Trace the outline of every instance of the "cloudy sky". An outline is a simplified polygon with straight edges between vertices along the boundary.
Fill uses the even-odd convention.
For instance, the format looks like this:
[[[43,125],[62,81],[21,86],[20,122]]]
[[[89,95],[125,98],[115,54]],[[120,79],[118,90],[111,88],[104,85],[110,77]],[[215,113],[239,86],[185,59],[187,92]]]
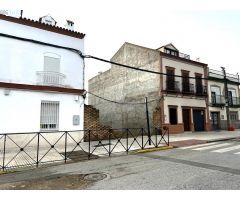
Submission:
[[[39,1],[21,0],[0,0],[1,9],[24,9],[24,17],[36,19],[44,15],[49,14],[58,22],[58,25],[64,25],[66,18],[75,21],[75,30],[85,33],[85,53],[100,57],[107,59],[111,58],[124,42],[128,42],[144,46],[155,49],[163,45],[171,42],[182,52],[190,55],[193,60],[200,57],[200,61],[209,64],[210,68],[218,69],[222,66],[226,66],[227,72],[236,74],[239,70],[240,36],[240,3],[236,0],[215,1],[215,0],[149,0],[79,0],[57,1],[43,0]],[[88,61],[86,72],[87,78],[91,78],[100,71],[105,71],[109,66],[103,63],[96,61]]]

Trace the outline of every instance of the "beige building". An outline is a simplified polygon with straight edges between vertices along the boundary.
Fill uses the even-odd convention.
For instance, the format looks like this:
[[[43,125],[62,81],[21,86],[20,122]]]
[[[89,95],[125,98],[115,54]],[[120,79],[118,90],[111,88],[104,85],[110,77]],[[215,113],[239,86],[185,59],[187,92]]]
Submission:
[[[150,100],[154,99],[157,100],[149,104],[149,109],[150,123],[151,127],[162,126],[168,126],[171,133],[178,133],[186,131],[203,131],[209,129],[209,119],[207,103],[208,103],[207,88],[207,64],[191,60],[189,55],[181,53],[171,44],[163,46],[158,49],[152,49],[128,43],[125,43],[116,53],[110,61],[163,73],[166,75],[153,74],[129,69],[114,65],[107,71],[100,74],[89,80],[89,91],[102,97],[120,102],[144,102],[145,96]],[[108,103],[100,100],[96,97],[89,95],[89,104],[100,110],[100,120],[103,124],[112,126],[113,128],[126,127],[146,127],[145,107],[135,106],[128,107],[128,109],[123,109],[123,106]]]

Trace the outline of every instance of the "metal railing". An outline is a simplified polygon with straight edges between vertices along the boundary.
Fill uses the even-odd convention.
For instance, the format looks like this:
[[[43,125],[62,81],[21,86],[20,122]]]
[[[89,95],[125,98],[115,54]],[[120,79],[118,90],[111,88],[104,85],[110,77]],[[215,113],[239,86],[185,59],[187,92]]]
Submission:
[[[182,93],[184,93],[189,94],[187,93],[192,94],[194,93],[194,84],[189,83],[185,82],[182,82]]]
[[[180,82],[178,81],[167,80],[166,83],[166,90],[172,92],[180,92]]]
[[[182,82],[182,86],[180,89],[180,81],[174,81],[166,80],[166,92],[171,93],[181,93],[185,95],[187,94],[191,95],[202,96],[206,96],[207,94],[207,86],[201,85],[195,85],[191,83]]]
[[[230,107],[240,107],[240,101],[239,97],[230,97],[228,102]]]
[[[37,84],[42,85],[59,86],[63,86],[65,85],[65,81],[66,77],[65,75],[57,72],[45,71],[38,71],[37,73],[36,71],[37,77]]]
[[[22,167],[38,167],[44,164],[62,162],[68,162],[81,159],[90,159],[105,155],[110,156],[114,153],[120,153],[125,152],[127,153],[134,150],[156,147],[167,145],[169,146],[169,129],[165,127],[163,128],[153,128],[150,136],[148,136],[147,131],[143,128],[133,128],[113,129],[109,129],[108,134],[105,138],[99,137],[101,130],[88,130],[70,131],[48,132],[17,133],[12,133],[0,134],[0,170],[7,170]]]
[[[212,95],[211,98],[211,102],[212,106],[225,106],[226,102],[225,100],[225,96],[219,95]]]
[[[179,57],[187,59],[190,59],[190,55],[183,53],[179,52]]]
[[[224,75],[223,71],[213,70],[215,69],[209,69],[209,74],[208,72],[209,77],[217,78],[220,79],[224,79]],[[239,76],[237,75],[226,73],[226,75],[227,79],[231,81],[236,82],[238,83],[239,81]]]
[[[196,85],[196,89],[195,94],[198,96],[203,96],[207,95],[207,86],[201,85]]]

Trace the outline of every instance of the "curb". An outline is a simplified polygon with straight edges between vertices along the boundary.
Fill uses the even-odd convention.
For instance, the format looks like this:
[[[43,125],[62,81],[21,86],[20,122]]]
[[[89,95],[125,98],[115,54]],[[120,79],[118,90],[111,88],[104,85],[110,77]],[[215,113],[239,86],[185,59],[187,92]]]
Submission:
[[[0,171],[0,176],[6,174],[12,173],[16,171]]]
[[[220,141],[224,141],[236,139],[240,139],[240,137],[232,137],[230,138],[222,138],[218,139],[208,140],[207,143],[216,142]]]
[[[172,149],[176,147],[173,146],[162,146],[164,147],[153,148],[145,149],[137,150],[131,153],[135,154],[140,153],[144,153],[158,151]]]

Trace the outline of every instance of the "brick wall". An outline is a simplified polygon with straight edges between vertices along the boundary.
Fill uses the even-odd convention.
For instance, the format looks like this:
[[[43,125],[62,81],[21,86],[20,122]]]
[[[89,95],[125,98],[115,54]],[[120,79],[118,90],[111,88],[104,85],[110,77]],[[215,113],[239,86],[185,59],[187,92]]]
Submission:
[[[91,140],[97,140],[108,139],[110,132],[111,127],[102,125],[99,121],[99,110],[90,105],[84,105],[84,129],[87,130],[91,130],[90,137]],[[84,136],[84,140],[88,142],[89,138],[87,131]]]

